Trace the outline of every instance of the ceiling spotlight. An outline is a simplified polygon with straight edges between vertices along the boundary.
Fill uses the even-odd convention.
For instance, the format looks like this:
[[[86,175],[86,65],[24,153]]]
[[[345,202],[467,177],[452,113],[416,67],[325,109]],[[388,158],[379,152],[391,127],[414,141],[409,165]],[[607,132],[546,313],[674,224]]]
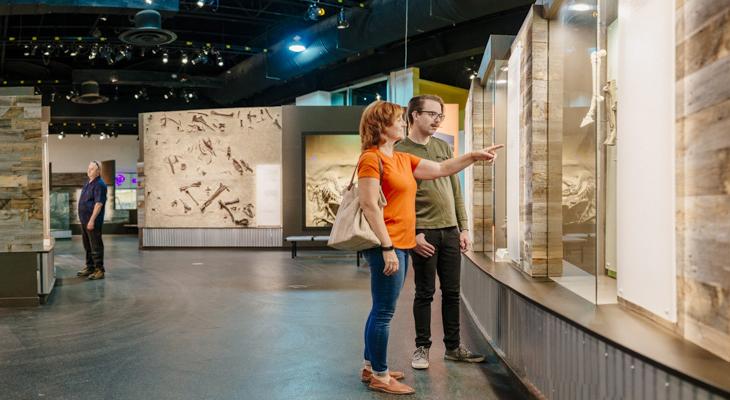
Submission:
[[[298,53],[303,52],[308,48],[303,44],[302,39],[299,35],[297,35],[292,38],[292,42],[289,44],[288,48],[290,51]]]
[[[52,50],[52,45],[48,44],[50,45],[47,45],[43,52],[44,57],[45,56],[49,56],[51,54]]]
[[[223,57],[219,54],[217,57],[217,64],[219,67],[223,67],[224,66],[224,62]]]
[[[174,90],[172,89],[170,89],[168,93],[167,91],[163,96],[166,100],[174,97]]]
[[[58,139],[61,140],[65,138],[65,136],[66,136],[64,131],[62,131],[64,130],[60,131],[58,135]]]
[[[339,12],[338,17],[337,28],[340,29],[345,29],[349,28],[350,24],[346,17],[344,8],[341,8]]]
[[[145,3],[149,5],[153,4],[153,0],[145,0]]]
[[[182,53],[181,58],[181,63],[184,65],[188,64],[189,61],[188,57],[186,53]]]
[[[584,11],[588,11],[592,9],[592,6],[588,4],[582,3],[577,3],[579,4],[574,4],[570,6],[569,7],[570,10],[575,11],[583,12]]]
[[[310,21],[315,21],[322,17],[326,14],[326,10],[318,5],[318,4],[315,0],[315,2],[309,5],[305,14],[305,19],[312,20]]]
[[[192,59],[191,63],[194,65],[199,64],[204,64],[208,62],[208,57],[205,50],[201,52],[196,56],[196,57]]]
[[[477,73],[475,72],[470,75],[470,79],[472,80],[477,78]]]
[[[169,59],[168,53],[166,51],[162,53],[162,62],[166,64],[168,63]]]
[[[30,46],[26,44],[25,46],[24,44],[24,56],[30,56]]]
[[[95,59],[97,55],[97,47],[95,46],[91,48],[91,49],[88,57],[90,61],[91,60]]]
[[[200,8],[201,8],[205,5],[205,1],[203,0],[197,0],[196,5]]]
[[[107,137],[106,136],[105,132],[102,131],[100,134],[100,135],[99,139],[102,140],[103,140]]]

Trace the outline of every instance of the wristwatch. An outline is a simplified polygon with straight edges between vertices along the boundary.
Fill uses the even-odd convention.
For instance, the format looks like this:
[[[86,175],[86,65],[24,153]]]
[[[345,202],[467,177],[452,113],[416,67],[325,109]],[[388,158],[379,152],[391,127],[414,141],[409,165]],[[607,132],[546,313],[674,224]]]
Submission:
[[[391,245],[392,246],[381,246],[381,250],[384,251],[394,251],[395,248]]]

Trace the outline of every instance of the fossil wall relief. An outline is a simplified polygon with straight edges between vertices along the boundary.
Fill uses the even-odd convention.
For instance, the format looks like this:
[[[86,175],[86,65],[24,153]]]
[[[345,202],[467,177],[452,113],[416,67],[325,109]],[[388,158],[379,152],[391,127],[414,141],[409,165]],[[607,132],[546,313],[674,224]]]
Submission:
[[[145,226],[149,228],[197,228],[256,227],[256,165],[281,165],[281,107],[263,108],[244,108],[209,110],[194,110],[143,114],[145,175]]]

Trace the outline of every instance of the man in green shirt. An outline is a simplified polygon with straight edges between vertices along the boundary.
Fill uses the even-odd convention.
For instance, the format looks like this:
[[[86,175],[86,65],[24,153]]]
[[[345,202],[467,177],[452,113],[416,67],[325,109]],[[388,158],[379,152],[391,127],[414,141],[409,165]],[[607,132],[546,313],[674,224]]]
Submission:
[[[458,179],[455,175],[434,180],[418,180],[418,189],[416,197],[416,235],[417,246],[412,252],[416,291],[413,308],[416,331],[416,349],[412,358],[412,368],[425,370],[429,365],[431,304],[435,290],[435,279],[438,274],[442,295],[442,319],[444,331],[445,358],[453,361],[484,362],[484,356],[470,352],[460,342],[459,326],[460,302],[460,268],[461,252],[468,250],[470,243],[467,228],[468,221]],[[408,136],[395,147],[397,151],[410,153],[422,158],[438,162],[451,158],[453,153],[449,145],[443,140],[433,137],[444,118],[443,99],[434,95],[420,95],[409,100],[407,112],[409,127]]]

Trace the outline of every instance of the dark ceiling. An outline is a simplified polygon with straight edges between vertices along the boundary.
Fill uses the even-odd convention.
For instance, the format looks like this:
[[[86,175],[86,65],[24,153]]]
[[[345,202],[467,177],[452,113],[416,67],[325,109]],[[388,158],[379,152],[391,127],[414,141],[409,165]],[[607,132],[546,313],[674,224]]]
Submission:
[[[151,0],[111,0],[0,0],[0,82],[4,86],[34,86],[51,108],[54,121],[110,122],[128,125],[128,133],[137,132],[132,125],[138,112],[205,107],[284,104],[292,103],[295,97],[317,90],[333,90],[364,79],[388,73],[403,67],[405,47],[403,37],[371,48],[359,49],[314,66],[305,66],[294,76],[249,96],[223,104],[214,94],[246,77],[247,65],[258,59],[269,60],[277,44],[300,32],[316,29],[326,21],[337,21],[341,9],[352,24],[346,31],[357,40],[363,29],[357,25],[368,21],[390,3],[397,4],[403,0],[332,0],[315,2],[325,13],[315,21],[304,17],[315,3],[305,0],[205,0],[202,8],[196,0]],[[421,67],[421,78],[468,88],[470,71],[478,67],[489,34],[515,34],[528,10],[530,1],[481,0],[499,4],[496,12],[427,30],[414,26],[408,37],[408,65]],[[162,16],[162,28],[178,35],[174,42],[162,46],[144,47],[127,45],[118,38],[120,34],[134,27],[134,14],[145,6],[159,10]],[[78,94],[80,83],[90,79],[99,81],[101,94],[109,98],[109,103],[96,105],[77,105],[65,99],[70,94]],[[435,0],[411,0],[410,15],[420,8],[433,8]],[[96,5],[115,2],[130,6],[100,7]],[[84,1],[95,6],[78,7]],[[31,5],[24,8],[17,5],[24,2]],[[394,9],[384,12],[403,14]],[[144,3],[141,8],[130,3]],[[185,55],[188,64],[181,63]]]

